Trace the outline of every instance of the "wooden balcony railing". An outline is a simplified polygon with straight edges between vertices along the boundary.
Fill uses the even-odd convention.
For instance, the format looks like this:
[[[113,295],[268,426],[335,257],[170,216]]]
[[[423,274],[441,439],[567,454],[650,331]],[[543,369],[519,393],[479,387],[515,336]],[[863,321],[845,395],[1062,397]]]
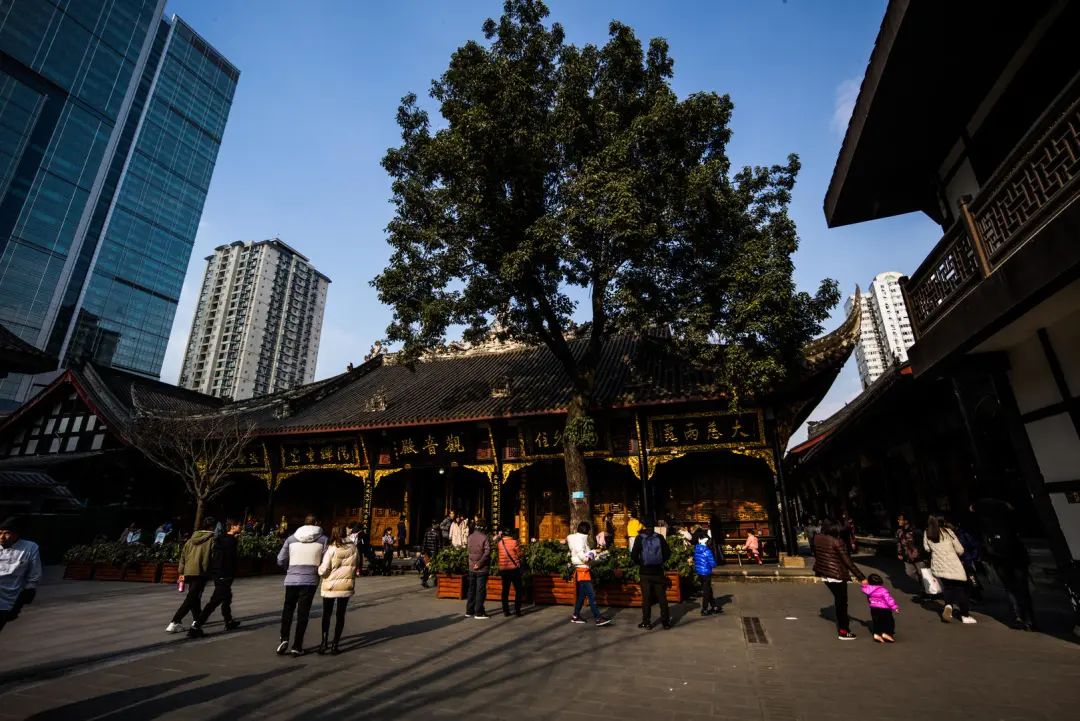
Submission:
[[[1048,220],[1080,197],[1080,76],[1077,76],[1042,115],[971,202],[961,206],[961,217],[945,234],[927,258],[904,284],[911,320],[916,337],[927,330],[972,287],[1003,264],[1013,252],[1031,239]]]

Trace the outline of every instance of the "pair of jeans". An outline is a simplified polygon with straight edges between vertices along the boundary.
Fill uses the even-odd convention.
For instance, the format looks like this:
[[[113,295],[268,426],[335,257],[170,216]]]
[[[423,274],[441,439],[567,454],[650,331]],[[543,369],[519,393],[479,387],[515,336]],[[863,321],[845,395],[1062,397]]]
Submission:
[[[1001,563],[992,563],[993,569],[1001,581],[1007,593],[1016,619],[1022,623],[1029,625],[1034,624],[1033,607],[1029,584],[1029,572],[1027,566]]]
[[[201,598],[208,580],[207,576],[185,576],[184,581],[187,587],[187,593],[184,600],[173,616],[172,623],[179,624],[189,611],[192,615],[193,621],[197,622],[201,615]]]
[[[573,613],[573,617],[579,617],[585,600],[587,599],[594,619],[598,619],[600,615],[596,604],[594,587],[591,581],[576,581],[576,596],[575,605]]]
[[[849,632],[848,597],[847,581],[834,582],[826,581],[825,584],[834,597],[834,602],[836,622],[838,633]]]
[[[699,574],[698,579],[702,594],[702,610],[705,611],[711,608],[716,608],[716,603],[714,597],[712,585],[712,579],[711,575],[705,575]]]
[[[872,634],[878,635],[886,634],[891,636],[895,634],[895,622],[893,612],[889,609],[874,608],[870,608]]]
[[[512,584],[515,592],[514,609],[514,614],[519,614],[522,606],[523,589],[522,572],[520,568],[508,570],[501,570],[500,575],[502,583],[501,592],[501,602],[504,615],[510,615],[509,596],[509,591]]]
[[[321,624],[322,632],[324,637],[329,633],[331,617],[335,615],[334,643],[339,643],[343,630],[349,597],[329,598],[324,598]]]
[[[213,595],[197,617],[197,626],[203,626],[212,613],[220,606],[224,622],[229,623],[232,619],[231,607],[233,578],[215,578]]]
[[[468,580],[466,610],[466,615],[482,616],[486,615],[484,604],[486,599],[488,574],[487,572],[470,571],[468,575]]]
[[[316,585],[296,585],[285,587],[285,597],[281,620],[280,639],[288,642],[290,635],[294,612],[296,616],[296,630],[292,648],[302,650],[304,637],[309,618],[310,611],[316,589]]]
[[[953,607],[954,614],[958,617],[962,617],[970,615],[970,605],[969,588],[967,580],[961,580],[938,578],[943,588],[943,594],[945,603]]]
[[[660,608],[661,622],[665,624],[670,624],[670,615],[668,603],[666,596],[667,580],[665,576],[648,575],[643,573],[640,578],[640,585],[643,598],[642,611],[642,623],[651,624],[651,613],[653,605],[659,603]]]

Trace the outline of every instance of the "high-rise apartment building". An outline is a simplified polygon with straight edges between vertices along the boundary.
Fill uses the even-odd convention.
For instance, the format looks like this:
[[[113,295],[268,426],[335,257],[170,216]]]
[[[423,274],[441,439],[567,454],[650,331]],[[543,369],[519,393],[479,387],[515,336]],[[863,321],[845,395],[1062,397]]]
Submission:
[[[86,359],[153,378],[159,374],[200,217],[240,72],[178,17],[163,19],[165,0],[9,0],[0,4],[0,323],[65,366]],[[22,401],[56,373],[39,376],[12,375],[0,381],[0,404]]]
[[[180,386],[216,396],[241,400],[313,382],[329,279],[312,266],[307,258],[275,237],[268,241],[236,242],[218,247],[209,257],[180,376]]]
[[[915,341],[899,283],[902,274],[897,272],[886,272],[877,275],[871,283],[867,293],[860,296],[862,307],[862,321],[860,338],[856,346],[856,358],[861,382],[864,390],[891,366],[908,361],[907,350]],[[846,305],[849,311],[854,299],[849,297]]]

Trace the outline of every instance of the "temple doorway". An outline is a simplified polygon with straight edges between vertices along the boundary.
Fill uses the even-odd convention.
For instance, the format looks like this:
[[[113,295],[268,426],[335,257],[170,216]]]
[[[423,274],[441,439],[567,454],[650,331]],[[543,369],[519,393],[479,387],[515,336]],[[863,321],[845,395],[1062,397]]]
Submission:
[[[265,480],[250,473],[237,473],[230,476],[229,485],[208,504],[207,513],[223,521],[230,518],[244,522],[251,521],[259,524],[265,520],[269,491]]]
[[[398,521],[403,514],[406,518],[406,543],[410,546],[420,545],[425,531],[433,521],[441,521],[451,508],[458,514],[488,520],[491,496],[490,483],[486,475],[475,470],[457,467],[443,468],[432,467],[407,469],[384,477],[376,486],[373,494],[371,527],[372,537],[380,535],[389,527],[396,536]]]
[[[352,523],[361,519],[364,502],[364,485],[362,479],[354,475],[334,469],[303,471],[283,479],[275,493],[273,508],[276,525],[284,521],[289,532],[302,525],[306,515],[311,514],[315,515],[323,529],[327,531],[335,525]]]

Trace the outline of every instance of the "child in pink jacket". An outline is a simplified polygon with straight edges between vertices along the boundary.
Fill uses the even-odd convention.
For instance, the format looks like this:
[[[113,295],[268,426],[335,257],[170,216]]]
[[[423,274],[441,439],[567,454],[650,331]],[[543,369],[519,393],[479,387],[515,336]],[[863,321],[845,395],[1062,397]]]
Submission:
[[[747,538],[743,544],[749,558],[753,559],[758,565],[762,565],[762,559],[760,553],[760,542],[757,533],[757,529],[750,529],[747,534]]]
[[[893,616],[893,611],[899,613],[900,609],[888,589],[884,587],[882,577],[877,574],[868,574],[867,583],[861,586],[862,592],[867,595],[871,614],[871,623],[874,641],[881,643],[894,643],[895,623]]]

